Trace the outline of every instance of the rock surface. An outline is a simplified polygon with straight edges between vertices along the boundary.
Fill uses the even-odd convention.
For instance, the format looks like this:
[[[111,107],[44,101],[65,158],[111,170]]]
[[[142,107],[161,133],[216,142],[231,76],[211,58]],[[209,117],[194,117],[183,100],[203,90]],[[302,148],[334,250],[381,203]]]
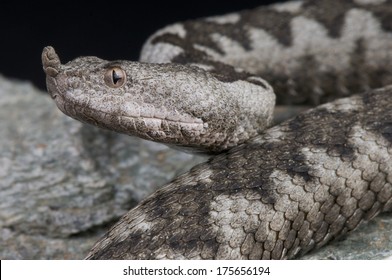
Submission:
[[[205,158],[175,151],[162,145],[102,130],[88,125],[84,125],[63,115],[56,107],[48,95],[34,88],[30,83],[8,80],[0,75],[0,259],[81,259],[110,225],[147,195],[176,175],[185,171]],[[312,259],[328,258],[341,259],[380,259],[392,255],[392,214],[384,214],[347,237],[344,241],[336,242],[305,257]]]
[[[62,114],[51,100],[48,94],[36,90],[27,82],[11,82],[0,76],[0,235],[0,258],[12,259],[17,258],[29,259],[36,258],[82,258],[103,232],[102,227],[107,227],[144,197],[179,173],[183,172],[199,162],[201,158],[178,152],[161,145],[106,131],[87,125],[82,124]]]

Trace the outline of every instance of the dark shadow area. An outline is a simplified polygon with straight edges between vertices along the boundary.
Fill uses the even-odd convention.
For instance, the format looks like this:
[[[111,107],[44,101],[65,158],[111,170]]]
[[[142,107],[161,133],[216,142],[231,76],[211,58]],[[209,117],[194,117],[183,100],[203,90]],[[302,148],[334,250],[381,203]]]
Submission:
[[[45,88],[44,74],[42,70],[40,57],[43,47],[49,45],[53,45],[64,63],[78,56],[91,55],[107,59],[122,59],[137,60],[143,42],[156,30],[170,23],[201,17],[223,14],[239,10],[252,8],[277,1],[261,1],[253,0],[237,1],[229,3],[220,1],[213,2],[187,1],[148,1],[131,1],[127,3],[112,1],[94,2],[94,4],[62,2],[54,1],[45,5],[38,6],[34,0],[25,4],[18,2],[4,2],[0,10],[0,29],[2,36],[0,47],[0,73],[6,77],[32,81],[37,86],[41,89]]]

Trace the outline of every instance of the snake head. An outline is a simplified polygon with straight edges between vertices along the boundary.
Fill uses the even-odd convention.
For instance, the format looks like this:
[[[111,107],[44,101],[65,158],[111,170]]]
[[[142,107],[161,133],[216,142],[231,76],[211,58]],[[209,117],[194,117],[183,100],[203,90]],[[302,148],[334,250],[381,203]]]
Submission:
[[[48,91],[60,110],[67,115],[80,121],[100,127],[181,148],[186,150],[216,153],[237,145],[266,127],[269,121],[272,109],[260,110],[266,103],[273,107],[274,94],[244,81],[226,83],[219,80],[207,71],[194,66],[175,64],[158,64],[135,62],[122,60],[110,61],[90,56],[77,58],[63,65],[53,47],[45,47],[42,54],[42,60]],[[240,91],[251,93],[257,97],[241,97]],[[250,104],[261,113],[249,112]]]

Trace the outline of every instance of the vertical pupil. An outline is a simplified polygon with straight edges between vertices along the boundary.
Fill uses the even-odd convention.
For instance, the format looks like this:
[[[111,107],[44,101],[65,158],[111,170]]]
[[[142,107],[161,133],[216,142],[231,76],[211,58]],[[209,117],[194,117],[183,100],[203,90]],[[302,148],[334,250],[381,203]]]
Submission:
[[[122,77],[115,71],[117,70],[112,70],[112,76],[114,85],[115,83],[116,85],[118,81],[121,80]]]

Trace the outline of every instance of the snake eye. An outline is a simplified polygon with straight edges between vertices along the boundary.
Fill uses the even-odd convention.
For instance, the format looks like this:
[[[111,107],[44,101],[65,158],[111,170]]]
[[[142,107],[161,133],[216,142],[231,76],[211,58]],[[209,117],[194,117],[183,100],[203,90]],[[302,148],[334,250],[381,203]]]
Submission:
[[[111,87],[112,88],[118,88],[124,85],[126,80],[126,74],[124,70],[117,66],[113,67],[111,67],[111,68],[107,70],[104,76],[104,80],[107,86]]]

